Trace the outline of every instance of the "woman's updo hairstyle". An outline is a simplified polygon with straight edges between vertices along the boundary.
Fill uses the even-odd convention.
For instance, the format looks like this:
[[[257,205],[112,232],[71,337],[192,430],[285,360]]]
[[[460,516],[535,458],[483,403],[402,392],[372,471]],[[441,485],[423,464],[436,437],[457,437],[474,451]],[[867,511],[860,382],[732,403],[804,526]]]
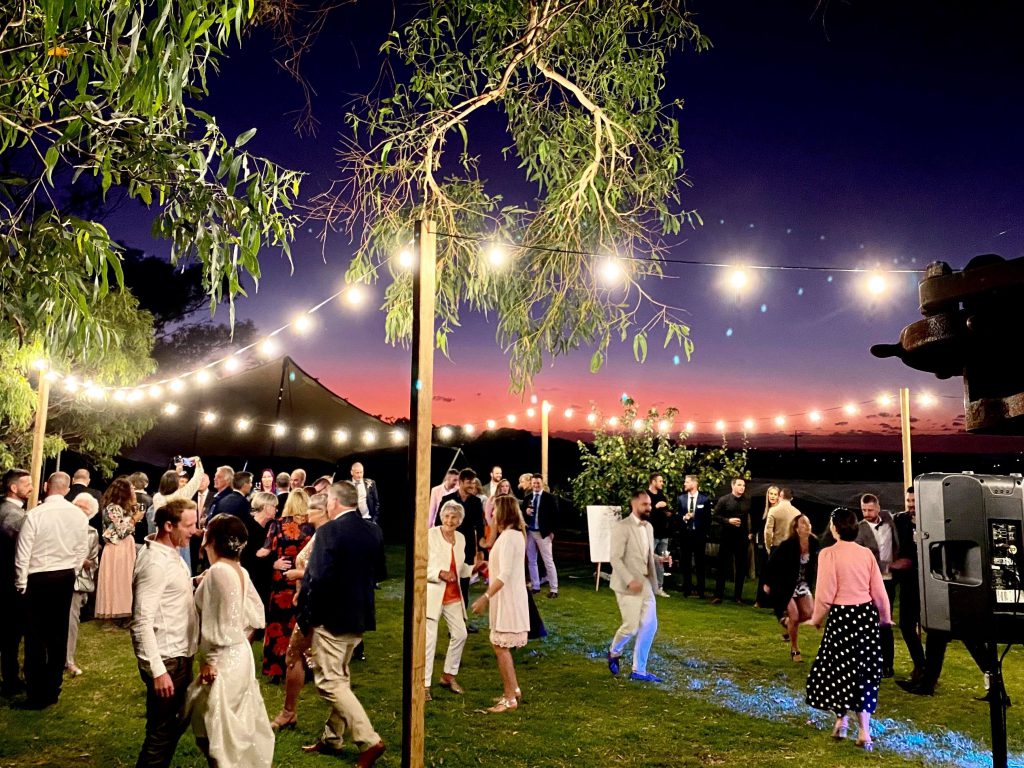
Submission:
[[[214,551],[219,557],[237,561],[247,542],[248,534],[245,525],[237,516],[225,513],[221,513],[214,516],[207,525],[205,537],[207,545],[212,547]]]
[[[835,509],[832,513],[831,520],[841,541],[853,541],[857,538],[859,522],[854,511],[848,508],[841,507]]]

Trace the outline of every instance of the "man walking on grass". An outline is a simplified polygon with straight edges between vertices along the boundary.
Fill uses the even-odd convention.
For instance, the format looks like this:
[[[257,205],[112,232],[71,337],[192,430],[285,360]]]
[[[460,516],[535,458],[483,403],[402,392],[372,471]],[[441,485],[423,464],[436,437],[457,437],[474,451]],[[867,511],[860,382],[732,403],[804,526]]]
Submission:
[[[647,672],[647,659],[657,628],[656,598],[657,574],[653,529],[648,520],[651,513],[651,499],[645,490],[634,494],[630,500],[631,514],[612,527],[611,538],[611,558],[612,570],[611,581],[623,622],[614,637],[607,655],[608,666],[614,676],[619,672],[620,658],[627,644],[635,637],[631,680],[650,682],[661,682],[660,678]]]

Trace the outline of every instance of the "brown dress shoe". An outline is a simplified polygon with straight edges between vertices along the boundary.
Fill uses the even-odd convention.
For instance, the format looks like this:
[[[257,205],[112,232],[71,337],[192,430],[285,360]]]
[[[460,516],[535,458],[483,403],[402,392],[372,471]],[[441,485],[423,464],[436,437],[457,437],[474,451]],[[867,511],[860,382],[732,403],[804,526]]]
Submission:
[[[359,754],[356,764],[357,768],[370,768],[383,754],[386,748],[384,742],[380,741],[375,745],[370,747]]]

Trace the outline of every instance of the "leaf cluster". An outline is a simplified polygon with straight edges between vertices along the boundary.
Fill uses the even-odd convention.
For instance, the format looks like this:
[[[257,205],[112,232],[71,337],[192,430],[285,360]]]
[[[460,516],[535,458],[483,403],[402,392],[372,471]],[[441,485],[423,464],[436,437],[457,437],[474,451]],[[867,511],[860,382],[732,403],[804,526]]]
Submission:
[[[157,211],[153,232],[172,241],[172,260],[195,258],[202,264],[204,288],[212,307],[241,293],[240,276],[259,277],[258,253],[263,246],[278,247],[287,255],[296,220],[291,211],[301,176],[243,150],[254,129],[232,140],[222,133],[212,117],[188,105],[206,92],[206,82],[229,44],[239,41],[254,12],[253,0],[144,0],[132,4],[118,0],[17,0],[0,13],[0,155],[11,172],[0,177],[0,245],[6,257],[0,271],[0,294],[32,295],[32,299],[0,307],[0,327],[14,329],[22,343],[39,333],[52,353],[62,353],[85,343],[109,344],[112,328],[104,327],[88,309],[114,285],[122,286],[118,250],[100,223],[71,216],[61,205],[62,192],[92,178],[105,196],[114,187]],[[58,286],[50,281],[55,274],[63,277]]]
[[[672,497],[682,493],[684,477],[688,474],[698,475],[701,489],[712,494],[726,488],[733,477],[749,477],[746,467],[746,450],[729,451],[727,445],[713,448],[687,447],[685,433],[679,433],[674,440],[670,430],[661,428],[671,423],[678,411],[673,407],[660,412],[654,408],[641,415],[630,398],[623,402],[622,431],[610,431],[602,426],[596,430],[591,445],[578,442],[583,470],[571,482],[573,502],[579,509],[591,505],[621,505],[625,510],[632,494],[649,486],[650,473],[659,472],[664,477],[666,494]]]
[[[673,52],[687,44],[699,50],[709,45],[679,0],[438,0],[391,35],[382,49],[407,76],[348,116],[353,134],[342,150],[344,178],[329,192],[314,200],[313,214],[358,236],[358,246],[347,277],[351,282],[391,277],[385,298],[387,338],[393,343],[407,340],[411,331],[411,283],[394,265],[394,256],[409,244],[413,219],[428,218],[437,225],[437,271],[438,345],[442,352],[464,309],[496,314],[498,342],[509,355],[513,388],[520,391],[541,368],[545,358],[585,346],[597,348],[592,367],[600,368],[612,339],[632,339],[637,360],[646,357],[649,334],[658,328],[665,332],[665,345],[675,342],[691,355],[690,329],[674,308],[654,300],[641,286],[642,278],[660,275],[661,239],[701,220],[682,205],[681,187],[687,183],[675,114],[681,104],[664,98],[665,66]],[[506,178],[515,173],[538,189],[535,201],[511,206],[480,173],[482,140],[474,145],[474,119],[504,124]],[[624,256],[624,288],[609,290],[596,281],[594,253]],[[486,239],[504,244],[513,262],[505,272],[496,272],[488,259]]]

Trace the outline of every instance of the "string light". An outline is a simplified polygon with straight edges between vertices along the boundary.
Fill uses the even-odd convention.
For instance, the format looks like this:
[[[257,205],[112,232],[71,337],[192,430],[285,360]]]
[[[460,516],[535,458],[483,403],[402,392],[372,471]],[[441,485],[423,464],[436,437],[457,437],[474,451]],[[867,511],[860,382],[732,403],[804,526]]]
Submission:
[[[312,321],[309,315],[304,312],[296,317],[292,324],[293,329],[299,334],[303,334],[310,330],[312,326]]]
[[[335,442],[339,443],[343,443],[347,442],[349,438],[349,434],[347,430],[343,429],[336,429],[333,434],[333,438]]]
[[[287,426],[283,424],[279,423],[272,426],[272,432],[275,437],[281,437],[287,434]]]
[[[391,431],[391,438],[393,443],[398,444],[402,443],[405,439],[405,434],[403,430],[396,428]]]
[[[843,412],[848,416],[853,416],[857,414],[858,408],[856,404],[852,403],[847,403],[843,408]]]
[[[813,410],[808,413],[808,417],[811,422],[817,424],[822,420],[822,415],[818,410]]]
[[[934,405],[938,402],[936,397],[929,393],[925,392],[918,395],[918,404],[921,406],[926,408]]]
[[[175,378],[168,384],[168,388],[174,393],[178,393],[182,392],[186,388],[184,383],[180,378]]]
[[[500,245],[494,245],[488,250],[487,257],[489,264],[494,268],[500,268],[506,265],[507,259],[507,252]]]
[[[599,265],[598,272],[602,281],[609,287],[615,287],[620,283],[624,275],[623,267],[617,258],[607,258]]]
[[[748,418],[743,421],[743,429],[748,432],[754,430],[755,423],[752,418]]]
[[[670,430],[670,425],[669,420],[663,419],[658,422],[658,431],[661,433],[666,433]]]
[[[248,431],[252,424],[251,420],[247,418],[243,417],[238,419],[235,425],[238,431],[243,432]]]
[[[726,423],[720,419],[715,421],[714,425],[716,432],[724,433],[726,429]]]
[[[70,393],[76,392],[79,388],[79,384],[77,379],[73,376],[67,376],[64,381],[64,386],[66,390]]]
[[[440,439],[446,441],[450,440],[453,436],[454,432],[452,428],[448,426],[441,426],[438,431],[438,435]]]
[[[544,401],[542,404],[542,413],[550,413],[553,407],[550,402]]]
[[[474,434],[475,430],[475,425],[468,423],[463,426],[463,430],[465,434],[470,435]]]
[[[414,265],[414,257],[412,252],[408,249],[404,249],[399,253],[398,260],[399,266],[405,270],[411,270]]]
[[[786,422],[786,417],[779,415],[774,418],[774,422],[775,426],[780,428],[785,426]]]
[[[887,281],[884,275],[877,271],[870,274],[866,281],[867,291],[874,296],[879,296],[886,292],[887,288]]]
[[[208,384],[211,379],[211,376],[208,370],[202,369],[195,373],[195,378],[197,382],[202,385]]]
[[[161,397],[163,392],[161,387],[158,385],[154,385],[148,388],[148,395],[153,399],[157,399]]]
[[[237,357],[232,355],[224,360],[223,366],[225,370],[231,373],[238,371],[240,367],[240,362]]]
[[[491,430],[495,429],[496,425],[496,421],[493,419],[487,419],[486,424],[487,430]]]
[[[597,415],[594,413],[589,413],[586,418],[587,418],[587,422],[592,425],[596,423],[597,419]]]
[[[173,416],[178,413],[179,407],[176,403],[170,402],[163,405],[163,413],[169,416]]]
[[[360,285],[352,285],[344,292],[345,300],[350,306],[357,307],[362,305],[366,298],[364,290]]]
[[[362,439],[365,444],[371,445],[375,443],[377,439],[377,435],[375,431],[371,429],[366,429],[362,435]]]
[[[260,350],[262,355],[268,358],[274,357],[278,353],[279,348],[276,342],[272,339],[268,338],[261,343]]]
[[[881,394],[877,399],[877,404],[883,407],[888,407],[892,405],[893,399],[890,395],[886,394]]]
[[[643,419],[638,418],[633,421],[632,427],[636,432],[643,431],[645,427],[645,423]]]
[[[608,419],[608,424],[611,428],[615,428],[619,425],[619,420],[617,416],[613,416]]]
[[[517,420],[517,418],[515,414],[508,414],[506,418],[509,424],[515,424]]]
[[[572,408],[566,408],[564,411],[564,416],[566,419],[570,419],[573,417],[574,411]]]
[[[308,442],[314,440],[317,434],[317,430],[313,426],[308,426],[303,428],[301,432],[301,437],[303,441]]]
[[[206,425],[211,425],[217,422],[218,418],[218,414],[212,411],[208,411],[202,415],[202,420]]]
[[[125,401],[127,397],[127,393],[121,389],[119,389],[114,392],[113,397],[114,401],[121,402]]]
[[[531,407],[526,410],[526,414],[529,418],[533,418],[536,414],[536,410]]]
[[[530,400],[531,404],[536,405],[538,401],[538,398],[536,394],[532,394]]]
[[[738,291],[747,286],[749,279],[747,272],[742,268],[736,267],[728,274],[728,283],[730,287]]]
[[[46,371],[49,367],[50,364],[48,359],[44,358],[37,358],[31,363],[32,368],[38,371]]]
[[[693,433],[695,429],[695,424],[691,421],[687,421],[684,426],[685,433]]]

